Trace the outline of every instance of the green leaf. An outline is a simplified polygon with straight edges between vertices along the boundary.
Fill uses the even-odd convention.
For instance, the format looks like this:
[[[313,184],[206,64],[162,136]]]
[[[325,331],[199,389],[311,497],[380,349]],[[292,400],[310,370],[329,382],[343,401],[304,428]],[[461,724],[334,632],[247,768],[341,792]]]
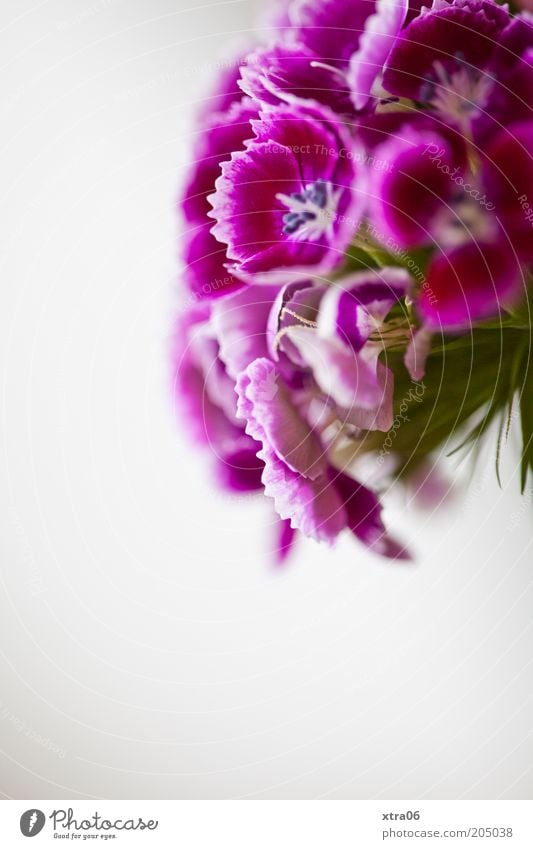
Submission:
[[[524,360],[523,378],[519,393],[520,414],[522,437],[521,476],[521,492],[523,493],[525,489],[529,475],[533,470],[533,362],[530,348],[528,347]]]
[[[499,414],[504,415],[511,400],[524,376],[523,353],[529,342],[529,333],[500,325],[499,330],[479,328],[461,337],[444,338],[439,346],[433,348],[427,362],[426,374],[417,393],[412,391],[416,385],[410,378],[403,364],[403,354],[387,352],[382,361],[393,370],[395,377],[394,412],[397,417],[404,411],[404,418],[395,430],[390,451],[400,458],[400,475],[408,473],[430,453],[439,450],[447,454],[466,448],[470,450],[475,447]],[[528,445],[527,468],[533,469],[533,364],[528,377],[528,388],[522,394],[522,402],[529,415],[525,417],[528,437],[523,443]],[[382,450],[388,435],[374,432],[364,436],[365,449]]]

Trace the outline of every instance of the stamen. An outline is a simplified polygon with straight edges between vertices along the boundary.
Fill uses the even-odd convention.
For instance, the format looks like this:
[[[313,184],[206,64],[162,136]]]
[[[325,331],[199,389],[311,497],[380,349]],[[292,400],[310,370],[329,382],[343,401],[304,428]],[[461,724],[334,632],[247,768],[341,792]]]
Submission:
[[[311,320],[306,318],[291,310],[287,307],[283,307],[282,312],[281,310],[281,315],[286,314],[291,316],[295,318],[300,322],[308,327],[317,328],[318,326],[317,322]]]
[[[490,74],[478,72],[469,66],[465,66],[450,74],[440,62],[435,62],[434,66],[436,77],[440,85],[436,85],[432,100],[432,104],[437,111],[455,120],[470,139],[470,123],[472,116],[483,107],[494,80]]]
[[[298,240],[317,240],[325,233],[331,239],[333,225],[337,215],[336,210],[341,190],[334,191],[331,184],[320,179],[315,182],[307,185],[302,192],[295,192],[290,195],[280,193],[275,196],[290,210],[283,217],[283,233]]]
[[[386,350],[398,346],[402,346],[410,337],[413,327],[409,321],[399,318],[387,322],[376,328],[368,338],[368,342],[375,344],[382,350]]]
[[[319,68],[324,69],[332,73],[338,75],[346,84],[346,74],[339,69],[335,67],[319,61],[314,60],[309,63],[312,68]]]
[[[295,318],[300,322],[302,327],[306,329],[316,329],[318,325],[314,321],[307,319],[286,307],[281,310],[280,319],[285,313]],[[276,335],[273,342],[273,348],[274,352],[277,352],[282,338],[291,330],[294,325],[291,325],[280,329]]]

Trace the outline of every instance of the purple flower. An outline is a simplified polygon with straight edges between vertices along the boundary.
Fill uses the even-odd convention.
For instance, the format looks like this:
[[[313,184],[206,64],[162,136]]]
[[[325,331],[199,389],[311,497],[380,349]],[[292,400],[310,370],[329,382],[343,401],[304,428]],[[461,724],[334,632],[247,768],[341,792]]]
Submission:
[[[451,179],[452,175],[456,178],[464,173],[464,160],[445,137],[423,127],[405,123],[396,135],[390,135],[385,142],[374,150],[374,162],[378,161],[382,167],[371,169],[369,196],[369,218],[379,240],[386,243],[389,238],[391,243],[404,247],[411,247],[431,242],[439,236],[439,222],[449,209],[457,190],[457,183]]]
[[[288,358],[302,367],[310,369],[318,391],[330,409],[335,410],[339,426],[348,425],[351,430],[388,430],[392,423],[393,374],[380,360],[380,355],[389,347],[407,339],[410,331],[404,318],[388,324],[385,320],[393,306],[401,301],[410,286],[409,274],[401,269],[386,268],[379,271],[359,272],[336,284],[319,290],[320,298],[316,312],[316,320],[313,324],[302,313],[301,305],[312,296],[316,297],[316,289],[297,291],[282,308],[282,313],[288,314],[280,323],[280,344]],[[299,359],[295,360],[289,345],[296,349]]]
[[[213,191],[216,179],[220,174],[221,162],[229,158],[232,152],[243,148],[244,141],[252,135],[250,119],[257,116],[257,109],[248,98],[241,98],[240,102],[234,104],[224,113],[219,113],[211,117],[200,133],[196,145],[195,160],[182,194],[181,207],[184,216],[192,226],[184,241],[185,281],[190,291],[200,300],[218,298],[241,288],[243,284],[228,272],[225,266],[227,261],[226,251],[210,232],[212,225],[207,216],[211,208],[207,200],[208,195]]]
[[[437,0],[432,9],[422,8],[420,15],[414,19],[398,38],[388,58],[383,78],[383,87],[392,94],[418,101],[431,102],[441,97],[447,99],[448,113],[461,119],[462,113],[471,104],[476,105],[486,85],[489,81],[483,73],[490,61],[500,37],[510,20],[507,8],[489,0]]]
[[[338,114],[352,115],[354,111],[349,84],[344,74],[333,67],[320,63],[317,56],[307,47],[296,42],[258,49],[248,56],[246,65],[242,67],[240,86],[245,93],[265,105],[296,104],[300,101],[306,101],[312,104],[322,103]]]
[[[356,51],[352,54],[347,75],[352,94],[352,103],[356,109],[363,109],[368,103],[371,97],[376,79],[380,77],[385,62],[405,21],[408,9],[408,0],[377,0],[376,10],[367,20]]]
[[[236,397],[233,380],[229,377],[219,354],[219,347],[211,328],[209,308],[203,305],[196,305],[180,313],[174,328],[172,352],[172,365],[173,393],[180,419],[187,429],[193,441],[210,450],[213,460],[215,475],[221,486],[232,491],[253,491],[261,488],[262,463],[256,457],[258,446],[246,433],[236,414]]]
[[[184,239],[183,257],[185,265],[183,277],[188,289],[197,300],[210,300],[221,298],[242,288],[244,283],[232,275],[226,268],[227,259],[225,246],[221,245],[211,233],[211,222],[196,226]]]
[[[357,3],[347,3],[342,0],[304,0],[290,7],[289,15],[294,25],[286,42],[267,49],[260,50],[248,57],[248,66],[242,70],[243,91],[265,103],[292,102],[296,99],[317,101],[342,114],[351,114],[366,107],[370,100],[374,83],[381,73],[383,65],[405,20],[408,8],[408,0],[361,0]]]
[[[204,223],[211,208],[206,198],[213,190],[215,182],[220,173],[221,162],[229,159],[232,153],[243,148],[245,141],[253,136],[253,132],[250,121],[258,115],[257,106],[248,98],[243,97],[242,92],[239,102],[232,104],[227,111],[212,114],[207,124],[199,131],[194,148],[194,160],[183,189],[181,200],[181,209],[187,220],[192,223]]]
[[[227,112],[231,106],[242,99],[242,93],[238,84],[242,64],[245,62],[246,51],[241,50],[222,61],[216,76],[216,83],[203,99],[196,115],[196,121],[199,126],[207,126],[211,124],[213,115]]]
[[[293,33],[295,39],[309,48],[323,63],[336,66],[345,70],[352,56],[357,50],[368,19],[376,10],[377,4],[372,0],[361,0],[354,2],[347,0],[298,0],[290,7],[290,18],[294,28]]]
[[[217,239],[227,245],[227,256],[234,263],[228,268],[241,276],[262,275],[273,282],[272,272],[277,272],[276,279],[286,283],[288,269],[293,276],[306,277],[310,271],[321,273],[343,263],[344,254],[360,222],[365,200],[363,169],[357,165],[358,150],[338,119],[324,107],[308,111],[294,107],[275,109],[262,113],[259,121],[251,121],[256,138],[246,143],[246,150],[233,153],[230,160],[222,163],[222,175],[216,182],[216,191],[210,198],[214,210],[209,214],[217,221],[212,231]]]
[[[497,315],[501,309],[510,307],[523,296],[524,286],[520,263],[533,260],[533,252],[528,200],[533,194],[533,166],[528,150],[533,128],[529,121],[511,124],[484,142],[484,149],[477,149],[470,143],[460,140],[453,129],[445,126],[438,132],[436,120],[423,115],[402,120],[378,115],[369,121],[362,135],[371,143],[373,159],[382,167],[371,169],[369,184],[369,230],[376,240],[394,251],[425,245],[433,247],[434,254],[425,271],[418,269],[420,289],[417,300],[419,314],[429,329],[465,329],[476,321]],[[382,135],[386,141],[375,144]]]
[[[529,262],[533,261],[533,161],[531,153],[531,142],[533,138],[533,120],[508,124],[487,143],[483,152],[483,180],[490,202],[494,204],[495,212],[502,226],[502,241],[507,240],[520,259]]]
[[[366,545],[378,553],[396,558],[407,558],[406,552],[387,536],[381,517],[381,509],[377,496],[357,481],[332,466],[319,436],[295,405],[289,388],[273,362],[262,357],[250,364],[237,380],[237,390],[239,397],[238,412],[246,422],[246,432],[263,445],[258,455],[265,465],[262,478],[266,495],[273,499],[276,511],[282,519],[289,520],[292,527],[317,540],[332,543],[346,527]]]
[[[498,315],[500,311],[516,303],[525,290],[520,267],[512,250],[502,234],[502,239],[488,242],[470,240],[447,253],[439,253],[430,263],[427,273],[427,279],[418,299],[418,308],[427,328],[435,330],[456,330],[467,329],[476,321]]]

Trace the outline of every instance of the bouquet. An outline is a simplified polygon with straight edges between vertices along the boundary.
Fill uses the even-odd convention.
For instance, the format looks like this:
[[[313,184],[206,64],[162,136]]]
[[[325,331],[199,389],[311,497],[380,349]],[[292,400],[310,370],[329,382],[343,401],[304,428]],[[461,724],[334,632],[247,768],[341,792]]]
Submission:
[[[406,0],[294,0],[285,7],[277,6],[263,43],[251,46],[225,67],[197,117],[190,169],[179,200],[183,218],[181,298],[172,339],[173,387],[180,416],[194,439],[211,454],[216,481],[230,492],[263,492],[277,516],[275,548],[279,562],[287,556],[298,533],[331,544],[345,531],[375,553],[394,560],[410,558],[408,546],[388,533],[382,515],[382,498],[392,483],[440,499],[438,456],[477,449],[484,438],[494,440],[496,464],[516,414],[520,424],[520,485],[523,491],[533,467],[533,369],[531,365],[531,285],[533,206],[533,16],[489,0],[435,0],[430,7]]]

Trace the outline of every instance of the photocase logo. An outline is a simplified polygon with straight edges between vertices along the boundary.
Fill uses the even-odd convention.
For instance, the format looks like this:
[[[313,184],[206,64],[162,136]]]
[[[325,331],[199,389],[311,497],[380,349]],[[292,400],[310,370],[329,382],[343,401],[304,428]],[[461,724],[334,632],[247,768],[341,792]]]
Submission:
[[[44,813],[37,809],[30,809],[23,814],[20,819],[20,828],[23,835],[27,837],[33,837],[40,833],[45,824],[46,818]]]

